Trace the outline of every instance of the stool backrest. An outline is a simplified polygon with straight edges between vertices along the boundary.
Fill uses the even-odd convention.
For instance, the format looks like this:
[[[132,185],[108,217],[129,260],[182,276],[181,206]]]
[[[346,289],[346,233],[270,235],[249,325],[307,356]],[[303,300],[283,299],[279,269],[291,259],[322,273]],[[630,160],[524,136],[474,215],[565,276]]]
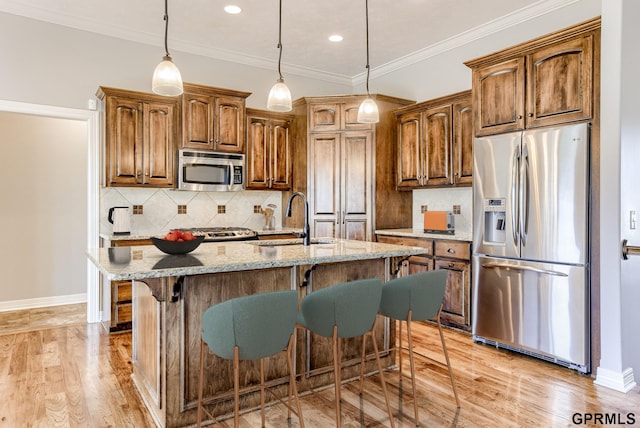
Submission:
[[[397,320],[407,320],[409,310],[412,310],[412,320],[416,321],[429,320],[436,316],[443,300],[447,279],[447,270],[433,270],[425,272],[406,276],[394,279],[384,284],[380,308],[380,312]]]
[[[382,283],[380,279],[375,278],[346,282],[312,292],[303,299],[301,306],[302,315],[308,328],[317,334],[327,337],[332,337],[334,325],[338,327],[338,336],[342,338],[361,336],[372,328],[380,303],[382,288]]]
[[[298,292],[291,290],[256,294],[229,300],[213,305],[206,310],[202,317],[202,338],[214,354],[226,359],[234,359],[234,346],[239,347],[239,359],[244,360],[255,360],[274,355],[286,348],[295,327],[298,303]]]

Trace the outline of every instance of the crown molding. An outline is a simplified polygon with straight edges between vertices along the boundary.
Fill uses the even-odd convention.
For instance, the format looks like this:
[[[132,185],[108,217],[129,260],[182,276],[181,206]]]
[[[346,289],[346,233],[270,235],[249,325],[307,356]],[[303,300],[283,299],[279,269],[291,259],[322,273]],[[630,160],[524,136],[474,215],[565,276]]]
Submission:
[[[414,64],[532,19],[577,2],[581,0],[543,0],[494,20],[392,61],[371,69],[369,78],[376,78]],[[75,16],[71,14],[54,12],[47,9],[24,4],[14,0],[0,0],[0,11],[90,32],[154,46],[161,46],[157,35],[108,24]],[[172,52],[178,51],[265,69],[274,69],[277,65],[277,61],[197,44],[174,39],[170,41]],[[282,63],[282,67],[285,73],[349,86],[356,86],[364,83],[366,79],[366,72],[351,76],[329,73],[309,68]]]
[[[370,72],[370,79],[383,76],[392,72],[417,63],[496,33],[503,30],[517,25],[580,1],[581,0],[542,0],[530,6],[518,10],[482,25],[471,29],[412,53],[377,67],[372,68]],[[353,77],[352,82],[353,86],[364,84],[366,80],[366,71]]]

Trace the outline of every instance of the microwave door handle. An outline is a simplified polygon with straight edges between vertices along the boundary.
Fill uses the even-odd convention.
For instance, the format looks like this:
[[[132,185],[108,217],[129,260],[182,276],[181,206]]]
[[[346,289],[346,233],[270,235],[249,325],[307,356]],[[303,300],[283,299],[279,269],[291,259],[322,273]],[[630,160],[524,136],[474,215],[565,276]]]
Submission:
[[[228,165],[229,179],[228,190],[231,192],[234,181],[233,169],[233,165],[231,161],[229,161]]]

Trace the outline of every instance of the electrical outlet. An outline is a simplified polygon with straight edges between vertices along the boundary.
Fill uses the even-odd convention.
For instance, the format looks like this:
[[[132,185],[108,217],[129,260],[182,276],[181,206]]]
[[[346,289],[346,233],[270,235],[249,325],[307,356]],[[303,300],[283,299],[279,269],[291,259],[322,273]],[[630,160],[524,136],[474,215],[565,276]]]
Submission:
[[[636,229],[636,212],[637,211],[633,210],[631,211],[630,212],[630,229],[632,230]]]
[[[421,205],[421,213],[423,213],[427,211],[428,211],[428,206],[426,205]]]

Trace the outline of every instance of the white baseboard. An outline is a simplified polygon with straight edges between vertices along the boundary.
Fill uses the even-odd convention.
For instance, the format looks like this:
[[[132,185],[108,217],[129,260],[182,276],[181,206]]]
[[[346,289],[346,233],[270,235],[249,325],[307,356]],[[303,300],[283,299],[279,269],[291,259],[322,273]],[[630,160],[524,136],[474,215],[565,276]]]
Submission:
[[[627,393],[636,386],[636,382],[634,380],[633,368],[628,368],[621,373],[611,370],[599,367],[597,370],[597,375],[594,383],[597,385],[603,386],[620,392]]]
[[[86,303],[87,301],[87,293],[81,293],[79,294],[61,296],[56,296],[19,300],[0,302],[0,312],[14,311],[16,310],[31,309],[45,307],[65,305],[69,304]]]

